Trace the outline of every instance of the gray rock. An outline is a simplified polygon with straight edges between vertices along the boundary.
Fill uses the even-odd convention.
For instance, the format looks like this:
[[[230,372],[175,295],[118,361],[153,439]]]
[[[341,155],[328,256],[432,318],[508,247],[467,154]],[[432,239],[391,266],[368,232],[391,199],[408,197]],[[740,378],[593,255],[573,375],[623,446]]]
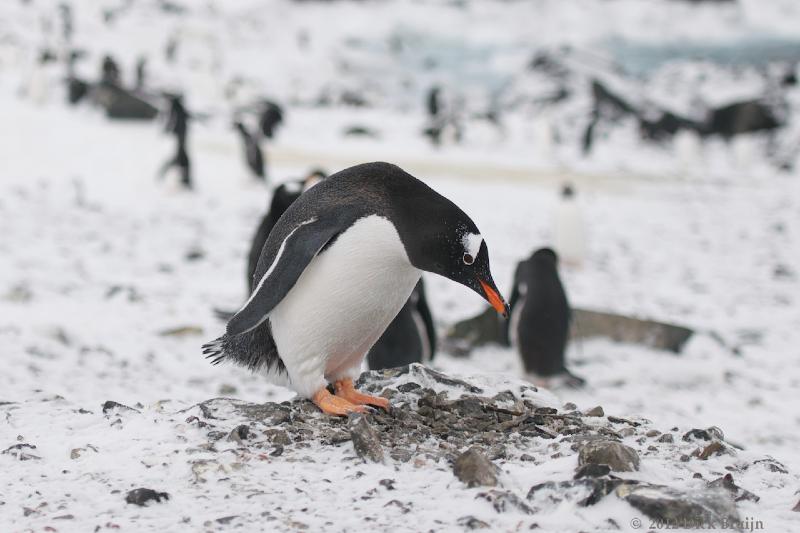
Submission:
[[[146,488],[138,488],[128,492],[125,499],[126,503],[133,504],[140,506],[145,506],[146,502],[153,501],[160,503],[162,499],[169,500],[169,494],[165,492],[158,492],[154,490]]]
[[[484,486],[495,486],[498,484],[497,469],[481,451],[473,447],[461,454],[455,461],[453,470],[456,477],[463,482],[469,487]]]
[[[384,462],[384,454],[379,435],[375,430],[367,421],[366,417],[359,415],[354,423],[350,423],[350,434],[354,448],[358,456],[368,461],[379,463]]]
[[[141,413],[138,410],[114,401],[108,400],[102,406],[102,411],[107,414],[108,412],[113,411],[121,413],[124,412],[130,412]]]
[[[229,435],[228,440],[242,444],[246,440],[250,438],[250,429],[248,425],[242,424],[233,429]]]
[[[610,476],[605,477],[584,477],[580,479],[558,482],[547,482],[532,486],[527,495],[528,501],[541,502],[549,505],[558,504],[565,501],[573,502],[582,507],[594,505],[621,485],[628,484],[637,484],[637,481],[625,480]]]
[[[660,485],[639,484],[637,485],[622,485],[616,489],[617,496],[626,501],[652,519],[660,520],[667,524],[679,524],[687,529],[696,529],[709,524],[716,524],[718,528],[723,523],[731,524],[739,521],[738,514],[733,500],[727,493],[725,489],[712,488],[693,491],[683,491]]]
[[[606,464],[596,464],[590,463],[579,467],[574,476],[574,479],[579,479],[585,477],[602,477],[610,474],[611,468]]]
[[[479,493],[475,499],[484,499],[489,502],[498,513],[503,513],[509,510],[516,510],[526,514],[532,514],[535,512],[525,502],[512,492],[493,489],[487,492]]]
[[[638,455],[635,450],[618,442],[609,440],[596,440],[585,443],[579,450],[578,464],[581,466],[588,464],[604,464],[609,466],[612,471],[621,472],[635,471],[639,469],[640,460]]]
[[[744,500],[758,502],[760,497],[736,485],[733,479],[732,474],[728,473],[726,475],[708,483],[708,488],[723,488],[729,492],[736,502],[742,501]]]
[[[781,463],[771,458],[757,460],[752,463],[754,465],[759,465],[765,468],[771,472],[786,474],[788,474],[787,468]]]
[[[664,433],[666,434],[661,435],[657,440],[662,443],[673,443],[674,439],[673,435],[669,433]]]
[[[682,440],[687,442],[695,440],[702,440],[706,441],[717,440],[724,440],[724,436],[722,432],[719,428],[713,426],[706,429],[692,429],[683,435]]]
[[[602,406],[597,406],[585,412],[585,416],[592,417],[601,417],[605,416],[604,410],[603,410]]]
[[[487,523],[478,519],[473,516],[466,516],[458,518],[457,524],[467,529],[473,530],[478,529],[486,529],[491,526]]]
[[[730,454],[731,452],[726,446],[719,441],[715,440],[709,444],[702,449],[698,448],[692,455],[702,460],[706,460],[710,457],[714,455]]]

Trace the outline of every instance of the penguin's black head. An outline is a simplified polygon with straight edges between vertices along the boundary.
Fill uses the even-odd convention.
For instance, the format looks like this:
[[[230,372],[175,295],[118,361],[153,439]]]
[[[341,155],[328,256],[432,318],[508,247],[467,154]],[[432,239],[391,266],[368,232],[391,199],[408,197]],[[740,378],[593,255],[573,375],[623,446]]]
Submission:
[[[507,318],[509,308],[492,278],[490,270],[488,247],[473,221],[453,203],[440,196],[440,200],[434,205],[425,206],[417,204],[414,222],[414,237],[406,247],[411,263],[419,269],[441,275],[472,289],[488,302],[498,312]]]
[[[532,254],[531,259],[538,262],[551,264],[553,265],[557,265],[558,259],[556,252],[553,249],[546,247],[537,250]]]

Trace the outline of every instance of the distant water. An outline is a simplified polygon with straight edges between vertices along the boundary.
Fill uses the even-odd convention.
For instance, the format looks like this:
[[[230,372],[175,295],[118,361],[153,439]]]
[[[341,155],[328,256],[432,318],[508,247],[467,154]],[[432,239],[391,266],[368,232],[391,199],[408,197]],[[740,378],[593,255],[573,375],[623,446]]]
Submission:
[[[620,65],[630,74],[639,75],[646,74],[668,62],[678,60],[704,60],[725,65],[763,65],[770,62],[778,62],[795,63],[800,62],[800,38],[792,39],[765,37],[754,37],[735,41],[710,43],[694,42],[678,42],[658,44],[647,44],[632,42],[620,39],[613,39],[607,43],[606,47]]]

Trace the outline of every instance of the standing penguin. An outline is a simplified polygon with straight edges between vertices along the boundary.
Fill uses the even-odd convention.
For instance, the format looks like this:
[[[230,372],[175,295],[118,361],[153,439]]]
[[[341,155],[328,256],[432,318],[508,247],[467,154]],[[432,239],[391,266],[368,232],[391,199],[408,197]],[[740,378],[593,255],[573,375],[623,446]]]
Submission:
[[[248,167],[256,178],[266,182],[264,158],[262,151],[257,140],[240,121],[236,121],[234,125],[241,135],[245,150],[245,156]]]
[[[186,144],[188,131],[188,123],[191,117],[184,105],[182,96],[178,95],[169,96],[170,104],[170,109],[165,130],[169,133],[173,133],[176,138],[176,155],[165,163],[162,167],[159,173],[159,179],[163,179],[166,173],[170,168],[175,167],[179,168],[181,179],[181,184],[187,189],[192,189],[191,170],[190,162],[186,148]]]
[[[377,342],[368,353],[367,358],[369,369],[374,370],[396,367],[416,363],[427,363],[434,357],[436,346],[436,335],[431,312],[427,304],[423,280],[421,278],[408,300]]]
[[[216,362],[231,360],[289,384],[301,397],[309,398],[327,414],[345,415],[351,412],[366,412],[365,404],[389,409],[388,399],[365,395],[354,389],[353,379],[358,376],[364,357],[405,303],[424,271],[440,274],[471,289],[487,300],[497,311],[507,316],[507,307],[490,275],[488,248],[474,223],[459,207],[398,167],[387,163],[367,163],[341,171],[306,192],[288,208],[270,233],[259,260],[256,277],[259,281],[247,302],[228,323],[225,335],[205,345],[204,352]],[[335,395],[328,392],[328,382],[333,382]]]
[[[259,114],[259,128],[262,134],[268,139],[272,139],[276,132],[277,128],[283,121],[283,109],[277,104],[266,99],[262,104]]]
[[[555,212],[554,231],[554,246],[562,262],[567,266],[580,267],[584,263],[586,255],[586,228],[576,197],[575,188],[570,184],[565,184],[561,190],[561,195]]]
[[[553,379],[564,380],[568,385],[578,386],[583,384],[583,380],[573,375],[566,369],[564,357],[570,328],[571,312],[566,295],[558,274],[558,259],[556,254],[551,248],[541,248],[533,253],[530,258],[519,263],[515,272],[513,288],[510,301],[511,317],[508,323],[508,335],[510,343],[517,348],[522,358],[526,374],[530,380],[539,385],[546,385]]]

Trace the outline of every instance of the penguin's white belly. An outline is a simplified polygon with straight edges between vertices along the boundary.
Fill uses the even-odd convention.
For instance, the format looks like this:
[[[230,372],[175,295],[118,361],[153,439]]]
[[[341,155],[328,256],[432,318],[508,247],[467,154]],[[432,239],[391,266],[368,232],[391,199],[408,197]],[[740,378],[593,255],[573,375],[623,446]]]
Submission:
[[[388,220],[374,215],[361,219],[339,236],[333,244],[310,262],[294,286],[268,316],[279,354],[286,367],[294,389],[306,397],[313,395],[328,380],[341,379],[358,370],[364,357],[405,303],[421,275],[421,271],[411,265],[397,231]]]

